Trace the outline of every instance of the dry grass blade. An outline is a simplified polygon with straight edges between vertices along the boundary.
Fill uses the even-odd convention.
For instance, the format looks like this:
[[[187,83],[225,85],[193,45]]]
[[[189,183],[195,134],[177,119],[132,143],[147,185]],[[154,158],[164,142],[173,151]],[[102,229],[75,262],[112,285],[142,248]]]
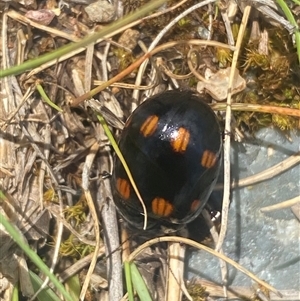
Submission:
[[[242,300],[250,298],[247,296],[255,296],[255,293],[253,288],[240,287],[234,286],[230,286],[232,287],[228,288],[227,297],[228,300]],[[191,285],[200,285],[204,287],[205,287],[206,292],[213,298],[225,298],[222,287],[220,285],[216,285],[215,283],[208,281],[204,279],[200,279],[195,282],[191,283]],[[271,292],[269,300],[272,301],[278,301],[282,300],[287,301],[291,301],[298,300],[299,295],[297,292],[293,291],[285,291],[281,290],[281,292],[282,296],[278,296],[278,295]]]
[[[218,227],[207,229],[206,243],[215,244],[219,253],[183,238],[159,238],[148,242],[145,246],[164,241],[174,240],[179,247],[184,242],[217,256],[222,263],[223,284],[226,284],[226,261],[247,275],[247,270],[222,255],[222,244],[225,239],[230,188],[240,188],[271,179],[300,163],[299,152],[272,167],[237,182],[231,183],[230,149],[235,125],[242,137],[250,137],[258,128],[272,125],[287,132],[299,127],[300,108],[299,87],[300,70],[291,34],[295,29],[283,16],[273,0],[236,1],[239,6],[232,17],[227,4],[233,1],[219,2],[215,0],[199,1],[195,0],[169,1],[147,16],[139,11],[139,5],[144,1],[121,1],[125,14],[123,20],[117,11],[113,31],[107,31],[107,23],[95,23],[85,9],[88,4],[69,1],[70,6],[57,9],[56,1],[16,0],[0,2],[2,14],[0,55],[2,60],[0,74],[2,78],[0,94],[0,208],[28,241],[30,246],[47,264],[50,269],[60,275],[60,280],[67,286],[70,277],[78,278],[78,300],[104,300],[104,294],[111,301],[120,300],[123,294],[122,256],[132,261],[144,246],[138,247],[132,255],[126,255],[126,251],[158,233],[133,231],[120,246],[118,229],[121,224],[113,202],[114,190],[110,186],[112,171],[114,167],[112,145],[103,132],[95,113],[103,115],[113,135],[118,137],[130,112],[148,97],[161,91],[171,90],[190,90],[199,94],[216,111],[222,127],[225,122],[225,183],[215,188],[224,191],[224,204],[221,234]],[[167,264],[166,243],[149,250],[148,256],[138,258],[139,269],[148,271],[150,290],[162,300],[166,291],[169,300],[195,297],[184,287],[184,252],[172,255]],[[14,247],[11,237],[0,236],[3,243],[0,247],[0,276],[9,275],[6,280],[11,293],[15,283],[20,281],[21,293],[33,300],[36,296],[21,278],[28,280],[27,262]],[[8,69],[74,43],[82,46],[39,65],[27,73],[28,68],[20,75],[4,77]],[[212,283],[203,283],[210,294],[207,300],[226,297],[230,298],[255,295],[252,289],[228,286],[228,292]],[[272,214],[260,214],[290,207],[299,220],[299,195],[280,204],[258,209],[246,218],[257,218],[256,213],[271,220]],[[25,16],[43,9],[58,12],[48,27]],[[49,100],[61,113],[46,104],[36,91],[37,82]],[[25,274],[12,273],[5,256],[12,257],[11,265],[18,265]],[[298,2],[290,1],[286,4],[295,16],[299,16]],[[250,273],[250,277],[278,295],[278,291]],[[126,23],[128,10],[139,15],[133,22]],[[249,262],[256,264],[253,269],[259,276],[257,258],[252,253]],[[235,85],[235,69],[246,85]],[[221,85],[227,96],[219,98],[210,91],[221,90]],[[210,213],[203,212],[208,224],[212,226],[211,214],[215,213],[213,207]],[[285,291],[284,300],[295,300],[298,296]],[[214,75],[227,71],[224,82],[218,81]],[[277,27],[267,19],[266,15],[280,22],[284,27]],[[245,249],[243,233],[235,238]],[[232,204],[236,203],[236,194],[245,192],[241,189],[233,192]],[[146,4],[157,6],[164,2],[159,0]],[[12,197],[3,201],[2,190]],[[199,82],[207,84],[199,93],[198,86]],[[279,200],[294,196],[290,190],[291,195],[275,198]],[[177,235],[186,235],[185,229],[180,229]],[[40,289],[49,286],[46,278]],[[238,250],[230,246],[229,255]],[[270,300],[279,300],[272,292]],[[98,274],[109,275],[105,280]],[[233,231],[228,231],[227,242]],[[89,38],[95,32],[98,38]],[[276,266],[282,269],[286,262]],[[145,209],[146,216],[153,213]],[[251,196],[254,191],[245,189]],[[104,33],[99,34],[99,29],[104,28]],[[139,188],[139,179],[134,179]],[[233,281],[240,281],[238,275]],[[238,230],[243,229],[242,221]],[[226,119],[221,111],[226,111]],[[211,278],[217,281],[215,274]]]
[[[225,135],[224,144],[224,186],[223,199],[222,212],[221,227],[218,241],[215,248],[217,251],[221,251],[223,242],[224,242],[227,230],[228,217],[228,213],[230,200],[230,139],[230,135]],[[250,13],[252,7],[247,6],[244,11],[242,20],[236,44],[236,48],[234,52],[233,59],[231,67],[231,73],[229,79],[228,90],[227,103],[225,123],[225,133],[231,133],[231,92],[233,85],[234,76],[236,71],[237,62],[244,34]],[[224,291],[226,296],[227,272],[227,268],[221,261],[220,265],[221,265],[222,278],[224,285]]]
[[[180,237],[170,236],[168,237],[161,237],[153,239],[150,240],[145,243],[137,248],[134,252],[132,252],[128,259],[129,262],[134,260],[144,249],[154,244],[162,242],[174,242],[183,243],[187,245],[191,246],[200,250],[203,250],[227,262],[259,284],[263,286],[274,293],[279,296],[282,296],[280,292],[276,289],[265,282],[261,280],[252,273],[247,270],[243,267],[241,266],[231,259],[220,253],[210,248],[200,244],[192,240]]]
[[[291,207],[296,204],[300,202],[300,196],[297,196],[297,197],[290,199],[274,205],[266,207],[261,208],[260,211],[263,212],[271,212],[277,210],[279,210]]]
[[[236,103],[231,104],[233,112],[234,111],[243,111],[256,112],[260,112],[274,114],[278,114],[296,117],[300,118],[300,110],[296,108],[292,108],[276,106],[264,105],[256,104],[252,104],[244,103],[246,104]],[[211,107],[215,110],[226,110],[226,105],[222,103],[218,103],[216,104],[212,104]]]
[[[243,187],[255,184],[264,181],[268,180],[274,177],[279,175],[284,172],[288,170],[294,166],[300,163],[300,153],[298,152],[281,162],[277,164],[272,167],[265,170],[259,173],[240,180],[236,184],[235,182],[230,185],[231,188]],[[217,189],[223,189],[223,185],[218,185],[214,188]]]
[[[183,293],[188,300],[193,300],[189,294],[186,288],[184,280],[184,260],[186,252],[185,247],[179,243],[175,242],[170,242],[168,248],[168,271],[166,279],[167,279],[166,284],[166,300],[171,300],[178,301],[182,300]]]
[[[83,187],[88,206],[93,219],[94,228],[95,234],[96,245],[95,246],[94,254],[90,263],[90,266],[81,290],[80,296],[80,300],[84,300],[89,285],[90,279],[95,267],[99,250],[100,250],[100,231],[97,213],[93,199],[91,193],[89,189],[89,180],[88,180],[91,167],[93,163],[96,154],[99,147],[99,145],[95,143],[91,148],[91,152],[86,156],[86,162],[85,173],[83,173]]]
[[[72,106],[75,107],[77,106],[85,100],[94,96],[95,94],[100,92],[106,88],[119,81],[129,74],[143,63],[147,59],[153,55],[161,51],[181,44],[194,45],[207,45],[227,48],[233,50],[235,48],[226,44],[214,41],[198,40],[189,40],[187,41],[179,41],[169,42],[165,44],[160,45],[151,51],[146,53],[123,71],[119,72],[116,76],[101,84],[96,88],[81,96],[72,102]],[[137,81],[134,85],[137,86]]]
[[[13,19],[22,23],[27,24],[33,27],[49,33],[52,34],[57,37],[61,37],[74,42],[78,42],[80,39],[74,35],[70,34],[49,26],[42,25],[38,23],[33,21],[14,10],[9,10],[6,15]]]

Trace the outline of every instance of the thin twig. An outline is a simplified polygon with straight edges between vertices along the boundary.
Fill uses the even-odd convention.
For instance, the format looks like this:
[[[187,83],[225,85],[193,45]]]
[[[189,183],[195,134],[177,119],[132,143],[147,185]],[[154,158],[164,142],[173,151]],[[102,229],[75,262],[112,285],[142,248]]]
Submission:
[[[157,13],[147,17],[142,18],[136,21],[130,23],[124,26],[115,26],[116,28],[109,33],[98,39],[94,42],[95,45],[120,33],[127,29],[135,26],[143,22],[144,20],[154,18],[166,13],[177,8],[178,6],[187,1],[188,0],[183,0],[183,1],[164,11],[160,12]],[[26,78],[31,78],[32,76],[53,65],[68,59],[86,50],[86,48],[84,47],[79,47],[78,49],[70,51],[69,53],[59,56],[59,57],[42,64],[38,67],[32,70],[27,74]],[[82,39],[76,42],[81,44]],[[126,23],[124,22],[119,22],[122,23]]]
[[[264,207],[259,210],[262,212],[269,212],[277,210],[279,210],[291,207],[296,204],[299,203],[300,203],[300,196],[297,196],[293,198],[277,204],[269,206]]]
[[[230,188],[239,188],[252,185],[264,181],[268,180],[284,172],[294,166],[300,163],[300,152],[297,152],[288,158],[277,164],[261,172],[256,174],[240,180],[236,182],[231,183]],[[224,186],[223,185],[217,184],[214,189],[219,190],[224,188]]]
[[[130,255],[128,259],[129,262],[133,261],[139,254],[143,252],[143,250],[157,243],[166,242],[170,242],[170,241],[182,243],[193,247],[197,249],[202,250],[225,261],[236,268],[238,270],[246,275],[259,284],[263,286],[277,295],[282,296],[280,292],[276,289],[250,272],[242,266],[237,263],[233,260],[218,252],[208,247],[186,238],[173,236],[169,236],[167,237],[161,237],[152,239],[146,242],[142,245],[135,249]]]
[[[223,197],[222,214],[221,227],[218,241],[215,250],[220,251],[223,243],[224,242],[227,230],[228,217],[228,213],[230,200],[230,149],[231,135],[225,135],[224,148],[224,188]],[[231,71],[229,79],[228,90],[227,103],[225,125],[225,133],[231,133],[231,90],[233,86],[233,83],[236,70],[237,62],[244,34],[249,16],[250,15],[251,7],[247,6],[244,11],[244,12],[236,44],[236,49],[234,52],[231,68]],[[224,283],[224,292],[226,296],[226,286],[227,282],[226,278],[227,276],[227,272],[226,267],[222,268],[223,264],[224,263],[220,262],[221,266],[223,285]]]
[[[92,42],[91,44],[87,46],[87,48],[85,60],[85,64],[84,81],[84,88],[85,92],[89,91],[91,89],[92,75],[93,58],[94,54],[94,45]]]
[[[100,231],[97,213],[89,187],[89,178],[90,170],[94,160],[96,154],[99,147],[98,143],[95,143],[91,148],[90,152],[86,158],[86,160],[83,171],[82,180],[82,186],[91,215],[93,219],[94,225],[95,236],[96,244],[94,252],[94,256],[93,256],[81,290],[79,300],[84,301],[85,297],[89,284],[90,278],[93,272],[96,265],[97,259],[97,255],[100,249]]]
[[[238,103],[233,103],[230,108],[234,111],[243,111],[256,112],[265,113],[276,114],[285,115],[289,116],[300,117],[300,110],[297,108],[291,108],[279,106],[262,105],[258,104]],[[222,111],[226,110],[227,105],[223,103],[216,103],[211,105],[212,110]]]
[[[51,177],[53,182],[57,189],[57,193],[59,204],[59,213],[61,217],[62,219],[63,217],[63,206],[62,195],[61,191],[58,186],[58,182],[54,173],[49,163],[42,152],[31,138],[31,136],[29,132],[25,126],[22,126],[22,130],[25,136],[31,141],[31,145],[45,164]],[[50,270],[52,274],[54,270],[58,260],[59,250],[61,244],[63,229],[63,224],[62,222],[58,222],[58,227],[55,245],[52,262],[50,269]],[[30,300],[34,300],[39,293],[46,287],[49,281],[49,277],[47,277],[39,289],[35,294]]]
[[[114,77],[100,85],[96,88],[75,99],[71,106],[75,107],[85,100],[92,97],[96,94],[108,87],[113,83],[119,81],[123,78],[129,74],[144,62],[148,58],[153,55],[159,52],[174,46],[183,44],[190,45],[205,45],[218,47],[222,47],[228,49],[234,50],[235,48],[229,45],[215,41],[199,40],[189,40],[187,41],[175,41],[166,43],[159,46],[154,49],[150,52],[146,53],[123,71],[119,73]]]
[[[202,1],[191,7],[186,10],[176,17],[164,27],[152,42],[148,49],[149,52],[153,50],[168,31],[181,19],[195,10],[203,6],[207,5],[216,1],[217,0],[205,0],[207,1]],[[146,59],[141,65],[138,72],[137,79],[134,84],[138,86],[141,84],[140,79],[142,78],[142,74],[144,74],[144,72],[148,63],[148,59]],[[132,96],[133,99],[138,100],[139,98],[139,90],[134,90]]]
[[[79,40],[81,39],[76,36],[69,33],[64,32],[60,30],[58,30],[52,26],[51,27],[49,26],[43,25],[32,20],[19,13],[14,10],[9,10],[7,13],[8,16],[14,20],[18,21],[21,23],[32,26],[33,27],[48,33],[55,36],[56,37],[61,37],[70,41],[76,42],[81,41]]]

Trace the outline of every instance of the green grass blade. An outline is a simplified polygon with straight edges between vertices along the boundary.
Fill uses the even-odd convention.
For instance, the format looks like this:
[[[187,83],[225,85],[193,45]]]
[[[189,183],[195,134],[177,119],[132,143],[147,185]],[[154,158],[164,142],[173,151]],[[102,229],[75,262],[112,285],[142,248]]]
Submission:
[[[36,87],[41,96],[47,104],[59,112],[63,112],[63,110],[54,103],[53,103],[45,92],[43,88],[40,84],[37,84]]]
[[[103,128],[116,154],[120,160],[125,170],[130,181],[137,196],[140,201],[143,208],[144,214],[144,227],[142,228],[146,229],[147,227],[147,211],[144,203],[131,173],[127,164],[119,148],[117,143],[114,138],[108,126],[104,117],[98,112],[97,117]]]
[[[59,297],[55,294],[53,290],[52,290],[48,287],[45,288],[45,289],[40,292],[37,296],[37,299],[41,301],[47,300],[48,301],[61,301]],[[30,278],[35,292],[37,292],[40,288],[42,285],[44,281],[37,275],[31,271],[29,271]]]
[[[13,292],[12,296],[11,301],[19,301],[19,291],[17,285],[18,284],[16,284],[13,289]]]
[[[293,14],[284,0],[276,0],[277,3],[280,7],[284,13],[286,17],[291,24],[295,26],[295,41],[297,49],[298,58],[298,62],[300,65],[300,31],[297,23],[293,15]]]
[[[121,19],[120,19],[105,27],[99,32],[87,36],[80,41],[75,43],[71,43],[49,53],[43,55],[39,57],[25,62],[17,66],[14,66],[8,69],[0,71],[0,78],[2,78],[11,75],[16,75],[29,70],[37,67],[54,59],[58,59],[60,57],[81,47],[85,47],[88,45],[93,43],[99,39],[103,38],[109,34],[130,23],[144,16],[151,11],[161,6],[167,0],[154,0],[143,6],[132,14],[130,14]]]
[[[79,275],[75,275],[71,277],[67,279],[67,280],[65,283],[66,287],[67,287],[70,294],[74,300],[79,300],[81,290],[81,286],[80,279]]]
[[[22,236],[21,236],[13,225],[0,213],[0,222],[4,227],[5,229],[28,257],[40,270],[43,273],[47,276],[48,276],[50,280],[58,290],[64,297],[66,300],[70,301],[74,301],[65,289],[63,285],[61,283],[55,276],[55,275],[51,273],[49,269],[46,265],[41,259],[29,246],[24,240]]]
[[[140,299],[140,300],[147,301],[152,301],[149,291],[142,277],[135,264],[134,263],[130,263],[131,276],[133,285]]]
[[[133,289],[131,276],[130,263],[126,261],[124,263],[125,278],[127,291],[128,296],[128,300],[130,301],[134,301],[134,294]]]

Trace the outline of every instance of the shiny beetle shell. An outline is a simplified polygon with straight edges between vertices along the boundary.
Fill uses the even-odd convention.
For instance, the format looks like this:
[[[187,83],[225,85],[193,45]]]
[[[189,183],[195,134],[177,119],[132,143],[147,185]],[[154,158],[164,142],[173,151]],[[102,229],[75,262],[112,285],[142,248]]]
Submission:
[[[210,195],[218,177],[220,167],[222,143],[221,132],[216,116],[209,106],[198,96],[188,91],[168,91],[149,98],[136,109],[128,119],[120,138],[119,146],[127,163],[147,209],[148,218],[147,223],[149,228],[161,224],[167,225],[176,224],[184,224],[190,222],[199,215]],[[119,159],[116,156],[112,180],[115,204],[124,219],[137,228],[142,228],[144,220],[143,209],[131,185],[127,175]]]

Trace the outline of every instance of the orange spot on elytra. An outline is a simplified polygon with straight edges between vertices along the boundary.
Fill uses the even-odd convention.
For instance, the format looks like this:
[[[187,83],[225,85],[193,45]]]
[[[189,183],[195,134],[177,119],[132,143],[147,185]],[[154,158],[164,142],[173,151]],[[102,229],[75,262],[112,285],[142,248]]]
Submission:
[[[152,202],[152,212],[157,215],[160,216],[166,217],[171,215],[174,209],[173,205],[168,201],[162,198],[158,197],[156,197]]]
[[[142,125],[140,129],[140,131],[143,135],[144,137],[148,137],[152,135],[155,131],[158,125],[158,123],[159,117],[155,115],[150,115]]]
[[[199,200],[194,200],[191,205],[190,210],[193,212],[197,211],[197,210],[201,205],[201,201]]]
[[[180,127],[176,133],[175,131],[171,141],[171,145],[174,151],[182,153],[186,151],[190,138],[190,132],[186,129],[182,127],[181,128]]]
[[[216,154],[208,150],[205,150],[203,153],[201,160],[201,165],[206,168],[212,168],[215,164],[217,159]]]
[[[130,194],[130,184],[126,179],[118,178],[117,181],[117,189],[123,199],[126,200],[129,198]]]

